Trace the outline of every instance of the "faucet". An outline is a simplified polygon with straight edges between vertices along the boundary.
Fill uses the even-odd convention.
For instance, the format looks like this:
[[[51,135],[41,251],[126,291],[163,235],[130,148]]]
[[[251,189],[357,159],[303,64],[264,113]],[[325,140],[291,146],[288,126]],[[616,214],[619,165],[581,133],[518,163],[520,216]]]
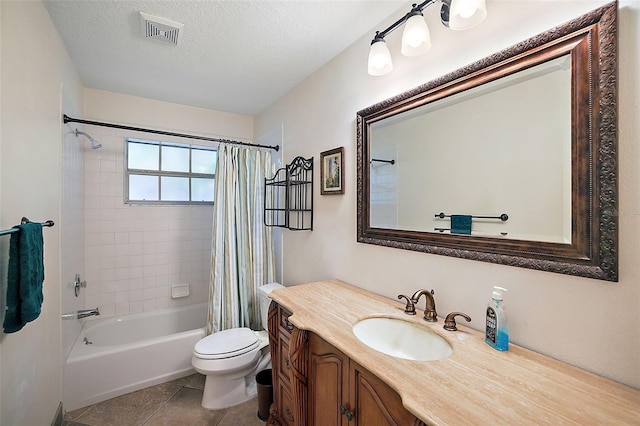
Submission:
[[[401,294],[397,296],[399,300],[400,299],[404,298],[407,302],[405,308],[404,313],[408,315],[414,315],[416,314],[414,302],[407,296]]]
[[[429,290],[420,289],[414,293],[411,299],[414,304],[417,304],[421,296],[424,295],[426,296],[426,307],[424,311],[424,315],[423,320],[430,322],[437,322],[437,315],[434,297],[433,298],[434,290],[428,291]]]
[[[443,327],[445,330],[452,331],[457,331],[457,325],[455,319],[456,316],[460,316],[464,318],[467,322],[471,322],[471,318],[467,315],[463,313],[459,312],[451,312],[446,316],[445,323]]]
[[[91,316],[96,316],[100,315],[99,308],[94,308],[96,309],[78,310],[77,313],[77,318],[80,319]]]

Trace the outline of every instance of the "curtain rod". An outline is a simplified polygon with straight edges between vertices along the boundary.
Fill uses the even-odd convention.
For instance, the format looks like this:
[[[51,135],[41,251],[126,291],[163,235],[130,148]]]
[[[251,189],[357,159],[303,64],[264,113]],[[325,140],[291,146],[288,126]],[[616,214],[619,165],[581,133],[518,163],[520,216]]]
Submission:
[[[279,152],[279,145],[271,146],[238,141],[228,139],[214,138],[193,135],[159,130],[135,127],[109,123],[73,118],[63,114],[63,123],[68,123],[72,122],[99,126],[113,128],[157,134],[168,136],[173,136],[208,141],[247,146],[272,149]]]

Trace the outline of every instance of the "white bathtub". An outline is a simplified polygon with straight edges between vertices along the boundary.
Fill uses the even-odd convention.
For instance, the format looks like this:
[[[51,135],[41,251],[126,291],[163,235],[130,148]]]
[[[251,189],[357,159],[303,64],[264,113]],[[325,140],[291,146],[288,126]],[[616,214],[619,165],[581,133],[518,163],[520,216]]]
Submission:
[[[66,410],[70,411],[153,385],[185,376],[194,373],[191,363],[191,359],[195,343],[204,337],[207,312],[207,303],[137,314],[87,321],[76,340],[65,365],[64,378],[64,405]],[[84,344],[85,337],[92,344]]]

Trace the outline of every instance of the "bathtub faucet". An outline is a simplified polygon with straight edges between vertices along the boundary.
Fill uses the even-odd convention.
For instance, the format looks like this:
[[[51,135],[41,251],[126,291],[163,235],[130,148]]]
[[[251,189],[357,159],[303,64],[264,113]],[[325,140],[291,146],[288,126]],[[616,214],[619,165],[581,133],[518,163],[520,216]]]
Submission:
[[[91,316],[95,316],[100,315],[99,308],[94,308],[96,309],[78,310],[77,313],[77,318],[80,319]]]

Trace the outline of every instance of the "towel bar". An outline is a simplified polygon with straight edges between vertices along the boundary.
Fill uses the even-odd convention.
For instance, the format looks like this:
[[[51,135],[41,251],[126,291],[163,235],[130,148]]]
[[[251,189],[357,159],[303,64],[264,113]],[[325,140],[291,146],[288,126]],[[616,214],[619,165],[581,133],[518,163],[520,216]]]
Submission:
[[[20,230],[20,229],[15,227],[10,229],[0,231],[0,235],[10,234],[21,231]],[[41,225],[44,227],[53,227],[55,223],[51,220],[47,220],[46,222],[42,222]],[[24,217],[23,217],[21,221],[21,224],[25,224],[31,222],[28,218]]]
[[[499,216],[487,216],[471,215],[472,218],[493,219],[499,219],[502,221],[507,221],[509,217],[508,216],[508,215],[504,213]],[[450,219],[451,215],[447,215],[442,212],[439,213],[434,215],[434,217],[442,219],[449,217]]]

